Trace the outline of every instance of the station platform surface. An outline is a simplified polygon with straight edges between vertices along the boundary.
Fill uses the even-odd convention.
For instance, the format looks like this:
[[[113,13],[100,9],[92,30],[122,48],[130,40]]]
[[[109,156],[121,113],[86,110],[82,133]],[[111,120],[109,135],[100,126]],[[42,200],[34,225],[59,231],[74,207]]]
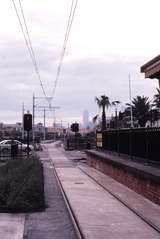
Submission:
[[[85,164],[75,164],[74,159],[70,160],[68,156],[65,155],[65,151],[60,147],[56,147],[56,145],[51,144],[46,147],[53,162],[57,173],[62,185],[82,231],[86,239],[107,239],[119,239],[123,238],[138,239],[160,239],[160,233],[152,227],[147,224],[142,218],[146,220],[158,229],[160,228],[160,207],[139,195],[118,182],[94,169],[87,166],[82,166]],[[120,201],[118,199],[125,201],[125,204],[129,205],[133,210],[129,209]],[[134,211],[137,210],[138,214],[143,214],[141,219]]]

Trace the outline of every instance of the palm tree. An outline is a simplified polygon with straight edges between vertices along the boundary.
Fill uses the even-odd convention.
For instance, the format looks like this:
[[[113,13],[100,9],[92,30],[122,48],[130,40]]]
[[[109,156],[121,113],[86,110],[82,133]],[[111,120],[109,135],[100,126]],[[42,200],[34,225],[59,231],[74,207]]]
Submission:
[[[100,124],[101,125],[99,121],[99,114],[95,115],[92,119],[93,125],[94,123],[94,128],[95,130],[100,128]]]
[[[100,98],[96,97],[95,100],[96,101],[98,106],[100,107],[98,108],[102,108],[102,125],[101,129],[104,130],[106,130],[106,117],[105,108],[108,108],[110,105],[109,97],[104,95],[101,95]]]
[[[142,96],[138,96],[134,98],[132,102],[133,106],[133,115],[137,118],[138,122],[138,123],[140,126],[141,127],[145,127],[146,122],[147,122],[150,109],[150,105],[149,98],[144,96],[140,97]]]
[[[154,95],[154,100],[153,101],[155,107],[156,105],[156,108],[160,109],[160,89],[157,88],[157,94]]]
[[[99,115],[100,114],[98,114],[94,116],[92,120],[94,124],[97,122]]]

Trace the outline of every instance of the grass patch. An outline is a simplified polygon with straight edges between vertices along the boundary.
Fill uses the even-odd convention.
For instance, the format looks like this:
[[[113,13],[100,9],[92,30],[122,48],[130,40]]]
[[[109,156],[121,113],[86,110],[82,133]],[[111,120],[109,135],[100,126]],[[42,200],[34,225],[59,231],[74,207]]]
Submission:
[[[44,187],[43,172],[43,168],[41,162],[37,158],[33,157],[29,159],[24,158],[11,160],[7,162],[4,166],[0,167],[0,212],[12,212],[16,213],[29,212],[41,211],[45,208],[44,195]]]

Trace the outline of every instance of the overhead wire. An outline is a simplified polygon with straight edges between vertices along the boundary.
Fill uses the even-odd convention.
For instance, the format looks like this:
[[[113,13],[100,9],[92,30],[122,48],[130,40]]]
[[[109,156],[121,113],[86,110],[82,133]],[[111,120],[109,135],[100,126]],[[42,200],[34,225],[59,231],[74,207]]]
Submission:
[[[24,25],[24,27],[22,23],[15,3],[14,0],[12,0],[13,5],[18,19],[23,36],[30,56],[36,73],[38,77],[40,84],[41,87],[44,95],[49,104],[50,105],[53,98],[55,94],[56,89],[60,74],[64,56],[65,54],[67,44],[69,37],[75,14],[77,5],[78,4],[78,0],[72,0],[71,6],[66,29],[65,36],[60,57],[55,80],[52,92],[51,93],[51,97],[47,97],[40,74],[36,58],[31,40],[31,39],[27,25],[22,5],[21,0],[19,0],[19,4],[23,21]],[[25,26],[25,30],[24,32],[24,28]]]
[[[26,29],[26,34],[27,34],[30,47],[34,60],[35,64],[35,68],[38,78],[39,79],[42,90],[45,97],[47,97],[43,84],[43,82],[42,82],[38,66],[35,54],[32,43],[28,28],[26,20],[23,9],[22,5],[21,0],[19,0],[19,2],[20,8],[24,23],[24,25]]]
[[[67,26],[65,34],[64,43],[63,41],[62,51],[60,57],[58,66],[56,74],[56,76],[52,92],[51,93],[51,98],[53,101],[53,97],[54,97],[57,85],[61,71],[61,67],[62,67],[63,60],[65,53],[67,44],[69,37],[69,36],[73,22],[77,6],[78,2],[78,0],[72,0],[71,7],[70,6],[70,11],[68,19]]]
[[[34,67],[36,73],[39,81],[40,83],[41,88],[46,100],[48,101],[48,103],[49,103],[43,84],[43,82],[42,82],[40,74],[39,69],[36,58],[32,44],[29,32],[27,25],[27,24],[24,13],[21,1],[19,0],[19,4],[21,12],[22,18],[24,23],[24,27],[23,25],[19,14],[18,11],[17,7],[14,1],[15,0],[12,0],[13,5],[18,19],[23,36],[26,44],[26,46],[29,52],[30,57]],[[25,31],[24,29],[25,26]]]

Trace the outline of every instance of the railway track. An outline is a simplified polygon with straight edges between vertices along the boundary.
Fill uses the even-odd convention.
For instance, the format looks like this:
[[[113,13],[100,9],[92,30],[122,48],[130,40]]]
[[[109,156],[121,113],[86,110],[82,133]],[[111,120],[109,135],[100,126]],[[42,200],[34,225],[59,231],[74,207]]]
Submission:
[[[49,155],[48,149],[46,146],[45,149],[47,151],[48,157],[53,168],[53,173],[56,179],[61,192],[67,208],[71,219],[75,230],[77,235],[77,239],[86,239],[85,235],[83,233],[78,221],[70,204],[65,192],[63,188],[60,180],[56,171],[55,165],[54,164],[52,160]],[[70,167],[70,164],[69,165]]]
[[[84,234],[76,216],[75,215],[74,211],[71,206],[66,194],[64,190],[61,182],[58,176],[58,174],[56,170],[56,166],[58,168],[73,167],[78,167],[79,170],[81,170],[81,172],[90,178],[106,191],[108,193],[111,195],[128,209],[134,213],[137,216],[151,228],[155,231],[159,233],[160,233],[160,228],[158,227],[152,222],[145,217],[139,212],[136,210],[130,205],[124,201],[118,196],[105,187],[94,178],[81,168],[78,166],[78,162],[77,164],[73,163],[73,165],[72,166],[71,161],[66,162],[64,166],[63,162],[62,164],[54,164],[54,163],[50,157],[50,162],[53,167],[53,172],[55,176],[59,186],[65,202],[69,213],[74,227],[77,234],[78,239],[86,239],[85,235]],[[47,150],[48,152],[48,149]]]

